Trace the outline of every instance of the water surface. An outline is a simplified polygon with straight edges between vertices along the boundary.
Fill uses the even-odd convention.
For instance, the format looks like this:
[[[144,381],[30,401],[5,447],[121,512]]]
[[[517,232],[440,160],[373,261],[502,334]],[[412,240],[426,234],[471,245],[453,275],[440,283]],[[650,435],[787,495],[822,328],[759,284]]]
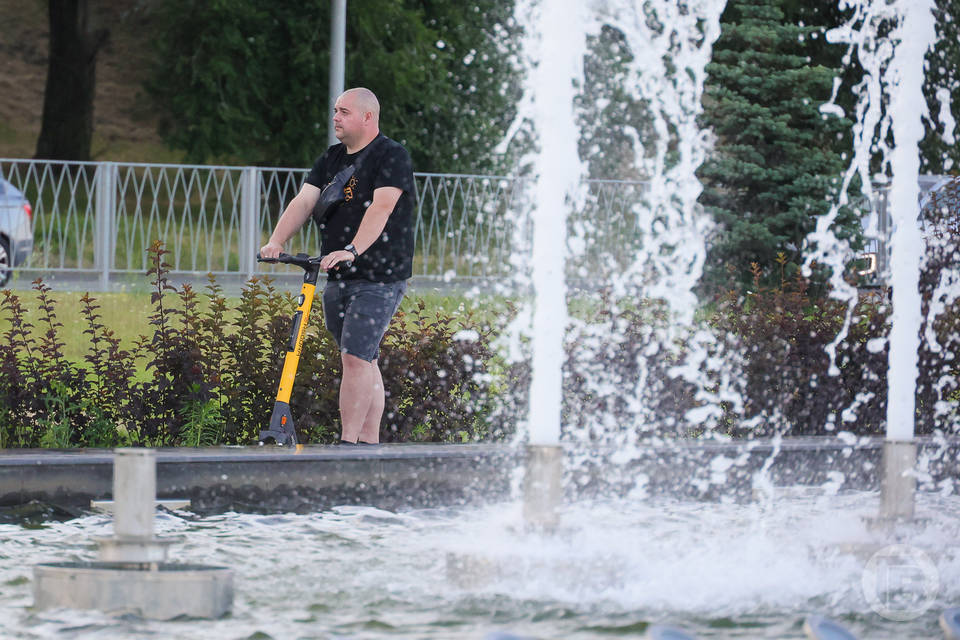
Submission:
[[[960,601],[960,498],[926,495],[918,497],[919,524],[906,533],[910,546],[923,550],[935,565],[939,587],[931,597],[909,576],[883,595],[894,604],[929,606],[924,614],[909,622],[894,622],[875,613],[863,593],[862,578],[871,556],[894,540],[870,530],[865,521],[877,513],[878,495],[867,492],[828,496],[809,489],[780,490],[776,499],[747,504],[702,503],[665,500],[614,500],[564,505],[561,528],[551,535],[526,531],[518,503],[396,512],[351,505],[306,515],[259,515],[232,513],[199,518],[183,511],[158,515],[159,534],[186,536],[172,551],[176,561],[230,566],[235,570],[236,592],[233,614],[221,620],[148,621],[67,610],[32,612],[32,566],[39,562],[95,559],[92,537],[112,534],[109,517],[94,514],[37,528],[0,524],[0,636],[7,638],[392,638],[480,639],[498,630],[536,638],[642,638],[649,623],[680,625],[704,638],[802,638],[803,616],[815,612],[841,621],[862,638],[940,638],[936,620],[941,610]]]

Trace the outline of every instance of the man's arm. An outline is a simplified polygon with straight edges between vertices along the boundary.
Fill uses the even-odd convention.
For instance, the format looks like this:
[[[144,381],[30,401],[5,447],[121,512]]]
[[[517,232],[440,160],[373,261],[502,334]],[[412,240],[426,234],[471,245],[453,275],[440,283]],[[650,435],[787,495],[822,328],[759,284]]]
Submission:
[[[306,182],[295,197],[288,205],[282,214],[267,244],[261,248],[260,255],[265,258],[276,258],[283,250],[284,243],[292,237],[309,219],[321,193],[321,189]]]
[[[395,187],[381,187],[374,190],[373,201],[366,210],[352,243],[359,254],[364,253],[381,235],[386,225],[387,220],[392,213],[399,199],[403,193],[402,189]],[[341,262],[351,262],[354,257],[351,252],[342,250],[332,252],[323,258],[320,264],[321,268],[329,270]]]

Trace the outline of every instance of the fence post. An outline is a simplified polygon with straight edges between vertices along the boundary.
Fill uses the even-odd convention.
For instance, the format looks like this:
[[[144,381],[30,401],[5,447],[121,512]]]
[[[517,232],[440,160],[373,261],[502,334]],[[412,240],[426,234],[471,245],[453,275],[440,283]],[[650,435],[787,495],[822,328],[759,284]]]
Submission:
[[[109,282],[110,272],[114,265],[114,242],[116,202],[116,180],[117,168],[115,162],[102,162],[97,164],[95,186],[96,219],[95,226],[95,268],[99,272],[100,288],[104,291],[109,290]]]
[[[256,167],[246,167],[242,170],[241,185],[241,214],[239,243],[239,271],[248,279],[254,275],[256,267],[255,255],[258,249],[260,208],[260,193],[259,186],[260,170]]]
[[[888,277],[887,268],[888,270],[891,231],[890,226],[889,197],[890,184],[887,182],[880,187],[880,204],[878,214],[878,233],[880,240],[877,255],[878,262],[877,267],[878,274],[881,279]]]

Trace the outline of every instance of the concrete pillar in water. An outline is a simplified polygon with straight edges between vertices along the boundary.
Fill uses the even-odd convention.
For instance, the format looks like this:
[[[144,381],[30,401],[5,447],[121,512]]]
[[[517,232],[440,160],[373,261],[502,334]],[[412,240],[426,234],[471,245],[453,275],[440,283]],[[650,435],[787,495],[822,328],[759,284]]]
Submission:
[[[175,539],[155,537],[154,518],[156,498],[156,460],[154,451],[147,449],[116,449],[114,460],[114,537],[99,540],[98,561],[45,563],[34,567],[34,607],[40,610],[54,608],[95,609],[113,614],[132,614],[149,619],[170,619],[183,616],[195,618],[218,618],[231,610],[233,599],[233,572],[225,567],[165,563],[168,547]]]
[[[881,489],[880,520],[908,520],[914,517],[915,496],[917,483],[914,471],[917,459],[917,446],[916,441],[886,440],[883,447]]]
[[[166,561],[168,547],[176,540],[158,538],[154,535],[156,490],[156,453],[153,449],[131,448],[119,448],[115,450],[113,487],[114,497],[114,537],[99,540],[99,560],[103,562],[153,563]]]
[[[156,486],[156,466],[155,451],[147,449],[117,449],[115,453],[114,466],[114,493],[115,511],[114,530],[116,536],[138,538],[153,537],[154,525]]]
[[[532,526],[543,529],[554,529],[559,522],[558,508],[562,498],[563,452],[559,445],[528,445],[527,450],[527,461],[523,484],[523,513],[525,521]]]
[[[559,523],[558,509],[562,498],[563,450],[559,445],[528,444],[526,448],[526,461],[522,483],[522,516],[527,529],[537,533],[549,533],[555,530]],[[447,578],[452,582],[468,589],[487,584],[501,576],[507,567],[514,568],[529,562],[528,558],[518,556],[490,555],[481,550],[477,553],[448,553],[446,557]]]

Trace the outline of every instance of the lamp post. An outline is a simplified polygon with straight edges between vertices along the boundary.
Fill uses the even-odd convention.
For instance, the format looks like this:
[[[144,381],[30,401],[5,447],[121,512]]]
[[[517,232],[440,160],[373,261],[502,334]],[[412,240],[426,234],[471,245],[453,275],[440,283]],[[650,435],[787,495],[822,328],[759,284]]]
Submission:
[[[346,0],[331,0],[331,15],[329,83],[328,87],[329,99],[329,109],[328,116],[333,113],[337,99],[344,90],[345,62]],[[338,143],[331,115],[328,125],[328,141],[330,145]]]

